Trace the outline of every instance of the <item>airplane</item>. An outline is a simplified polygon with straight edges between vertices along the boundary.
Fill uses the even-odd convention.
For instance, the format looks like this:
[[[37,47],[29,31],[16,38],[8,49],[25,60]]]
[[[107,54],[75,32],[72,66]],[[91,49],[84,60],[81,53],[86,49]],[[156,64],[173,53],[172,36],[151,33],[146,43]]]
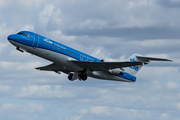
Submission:
[[[135,82],[136,80],[135,74],[141,69],[143,65],[147,64],[151,61],[172,61],[172,60],[160,58],[145,57],[139,54],[134,54],[127,59],[127,61],[119,62],[106,62],[104,61],[74,49],[50,39],[29,31],[21,31],[16,34],[9,35],[7,38],[9,42],[15,46],[18,51],[23,52],[27,52],[45,59],[50,61],[53,63],[51,64],[46,66],[34,68],[38,70],[49,71],[53,71],[59,74],[62,72],[68,75],[68,79],[71,81],[77,80],[78,79],[83,81],[87,80],[88,77],[105,80],[119,81],[126,82]]]

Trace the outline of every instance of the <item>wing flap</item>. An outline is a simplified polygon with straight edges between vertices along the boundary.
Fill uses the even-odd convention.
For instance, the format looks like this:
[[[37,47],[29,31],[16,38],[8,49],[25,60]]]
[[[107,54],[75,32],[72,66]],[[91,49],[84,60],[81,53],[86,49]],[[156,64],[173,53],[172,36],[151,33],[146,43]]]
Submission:
[[[86,68],[91,70],[94,71],[102,70],[102,68],[107,69],[111,69],[120,68],[133,66],[144,65],[144,63],[142,62],[95,62],[81,61],[70,61],[72,62],[78,66],[82,68]]]
[[[61,71],[67,74],[69,73],[69,70],[66,69],[61,66],[54,63],[51,64],[46,66],[40,67],[35,68],[35,69],[45,71],[55,71],[53,72]]]
[[[40,67],[35,68],[35,69],[40,70],[47,71],[51,71],[58,70],[58,68],[56,64],[54,63],[51,64],[46,66]]]

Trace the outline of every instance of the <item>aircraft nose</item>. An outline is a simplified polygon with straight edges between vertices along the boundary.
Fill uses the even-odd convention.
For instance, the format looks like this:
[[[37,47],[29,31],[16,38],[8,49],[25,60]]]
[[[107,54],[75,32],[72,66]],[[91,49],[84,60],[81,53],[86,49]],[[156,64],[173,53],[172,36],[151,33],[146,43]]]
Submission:
[[[16,35],[10,35],[6,38],[9,40],[14,40],[15,36]]]

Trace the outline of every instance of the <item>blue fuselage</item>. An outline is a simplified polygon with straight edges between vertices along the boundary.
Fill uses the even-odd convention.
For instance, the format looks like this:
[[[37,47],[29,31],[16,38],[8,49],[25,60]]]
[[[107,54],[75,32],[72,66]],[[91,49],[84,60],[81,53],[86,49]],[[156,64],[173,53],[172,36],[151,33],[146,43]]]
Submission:
[[[96,62],[100,62],[100,60],[96,58],[79,51],[76,50],[64,45],[47,38],[32,32],[26,31],[22,31],[18,33],[8,36],[8,40],[14,45],[17,47],[30,53],[38,56],[51,61],[58,64],[59,65],[70,70],[71,71],[83,71],[83,69],[78,66],[77,66],[70,62],[71,59],[81,61],[87,61]],[[89,76],[100,79],[110,79],[120,81],[125,81],[134,82],[136,81],[136,77],[130,74],[125,72],[123,75],[110,75],[106,73],[103,71],[92,71]]]

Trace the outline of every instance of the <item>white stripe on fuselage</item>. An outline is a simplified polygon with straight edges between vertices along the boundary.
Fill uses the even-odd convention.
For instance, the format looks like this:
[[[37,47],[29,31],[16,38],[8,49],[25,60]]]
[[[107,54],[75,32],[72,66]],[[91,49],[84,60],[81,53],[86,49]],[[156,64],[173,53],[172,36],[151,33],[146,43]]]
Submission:
[[[76,72],[79,71],[83,71],[84,69],[76,65],[69,60],[77,60],[73,58],[66,55],[55,52],[50,50],[39,48],[23,45],[23,44],[13,41],[10,40],[11,43],[17,47],[23,48],[24,49],[28,52],[37,56],[41,57],[57,64],[64,67],[65,69]],[[125,79],[115,75],[113,75],[103,71],[92,71],[94,72],[89,71],[88,74],[88,76],[99,79],[109,80],[120,81],[129,82],[133,82],[133,81]]]

